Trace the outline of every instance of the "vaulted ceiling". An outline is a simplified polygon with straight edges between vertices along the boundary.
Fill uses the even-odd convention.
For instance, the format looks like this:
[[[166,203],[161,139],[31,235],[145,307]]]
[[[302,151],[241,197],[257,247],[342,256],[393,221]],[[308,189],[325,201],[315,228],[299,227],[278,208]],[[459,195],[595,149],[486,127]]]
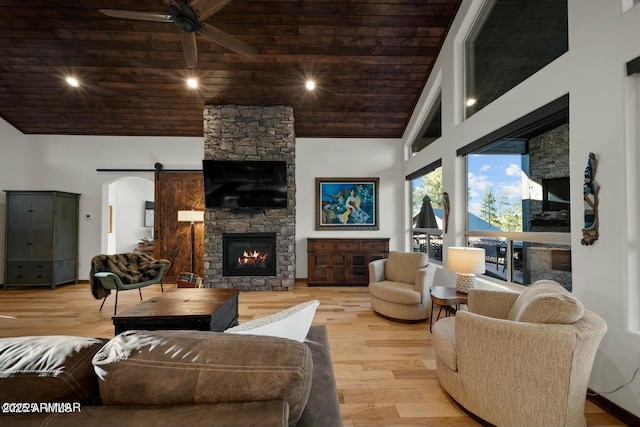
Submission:
[[[0,3],[0,116],[25,134],[203,136],[203,109],[206,104],[285,105],[294,107],[296,137],[328,137],[401,138],[461,0],[234,0],[204,21],[255,48],[259,55],[252,58],[233,53],[200,34],[196,35],[198,56],[197,66],[191,69],[186,67],[178,28],[172,23],[138,21],[105,16],[99,9],[117,9],[167,14],[168,6],[164,0],[5,0]],[[199,89],[188,89],[185,83],[187,76],[199,79]],[[70,87],[64,80],[69,74],[81,81],[78,88]],[[316,91],[307,91],[304,86],[307,79],[316,80]]]

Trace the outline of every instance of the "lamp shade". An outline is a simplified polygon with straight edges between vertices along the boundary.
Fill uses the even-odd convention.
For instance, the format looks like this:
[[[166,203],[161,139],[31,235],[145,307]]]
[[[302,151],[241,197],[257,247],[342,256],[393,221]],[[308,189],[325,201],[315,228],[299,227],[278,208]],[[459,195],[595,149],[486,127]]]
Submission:
[[[457,247],[447,247],[447,266],[449,270],[459,273],[472,274],[485,273],[485,250],[481,248]]]
[[[204,222],[204,211],[186,210],[178,210],[178,222]]]

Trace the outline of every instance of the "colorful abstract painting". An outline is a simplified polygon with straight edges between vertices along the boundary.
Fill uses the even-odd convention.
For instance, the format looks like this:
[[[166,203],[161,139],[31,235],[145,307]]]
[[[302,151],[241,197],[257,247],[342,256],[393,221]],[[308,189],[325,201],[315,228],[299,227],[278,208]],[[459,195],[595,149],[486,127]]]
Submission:
[[[333,230],[337,229],[352,230],[358,229],[371,230],[379,230],[378,219],[378,192],[379,178],[316,178],[316,230]]]

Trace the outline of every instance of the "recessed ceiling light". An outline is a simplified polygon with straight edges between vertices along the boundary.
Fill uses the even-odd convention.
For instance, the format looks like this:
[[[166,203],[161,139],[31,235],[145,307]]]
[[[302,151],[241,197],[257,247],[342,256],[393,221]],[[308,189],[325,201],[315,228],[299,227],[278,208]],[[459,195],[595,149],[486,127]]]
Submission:
[[[189,88],[190,88],[194,89],[198,87],[198,80],[195,78],[188,78],[186,81]]]
[[[79,87],[79,82],[75,77],[69,76],[65,79],[68,84],[73,87]]]
[[[469,107],[474,105],[477,101],[475,98],[468,98],[466,102],[466,106]]]
[[[316,88],[316,84],[315,81],[311,80],[307,80],[305,84],[306,89],[310,91],[314,90]]]

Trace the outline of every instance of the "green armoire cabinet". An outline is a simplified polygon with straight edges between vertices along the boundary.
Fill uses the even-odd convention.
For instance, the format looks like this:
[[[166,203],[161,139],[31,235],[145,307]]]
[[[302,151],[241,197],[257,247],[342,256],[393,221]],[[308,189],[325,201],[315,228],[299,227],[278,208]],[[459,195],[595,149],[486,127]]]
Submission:
[[[6,191],[5,275],[4,290],[9,286],[49,286],[53,289],[59,284],[78,281],[78,244],[79,194],[55,191]]]

